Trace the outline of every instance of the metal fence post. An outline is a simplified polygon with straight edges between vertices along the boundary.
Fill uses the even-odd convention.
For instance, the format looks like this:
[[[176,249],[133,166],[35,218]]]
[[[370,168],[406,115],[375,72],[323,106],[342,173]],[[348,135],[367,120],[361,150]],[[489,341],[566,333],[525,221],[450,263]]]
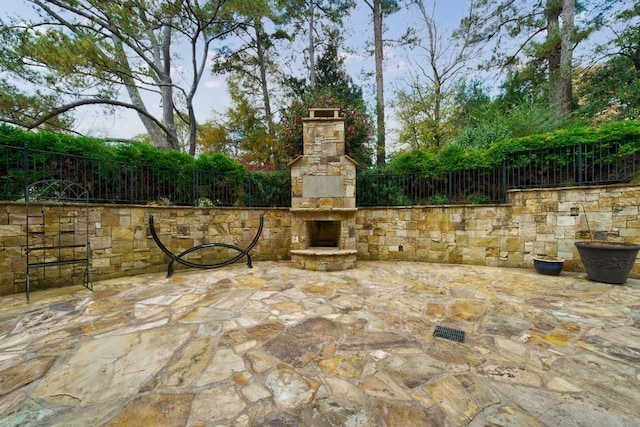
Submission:
[[[193,183],[194,186],[193,191],[193,198],[194,196],[193,204],[196,208],[199,204],[199,189],[200,173],[199,169],[194,169],[193,172],[194,176]]]
[[[25,196],[25,200],[28,204],[29,200],[29,196],[28,193],[27,188],[29,184],[29,161],[28,148],[26,144],[25,143],[24,148],[23,166],[24,182]]]
[[[581,185],[583,184],[583,156],[582,143],[578,143],[578,184]]]
[[[448,203],[452,203],[453,191],[453,172],[451,168],[450,167],[448,174],[449,177],[448,182]]]
[[[503,186],[502,193],[502,201],[506,203],[506,194],[508,189],[507,187],[508,183],[507,176],[507,164],[506,166],[507,161],[505,157],[502,162],[502,188]]]
[[[410,185],[410,181],[411,181],[408,174],[403,173],[401,176],[402,186],[401,185],[402,191],[402,205],[407,206],[409,205],[409,201],[413,198],[415,198],[416,197],[411,197],[407,195],[407,188],[411,188]]]
[[[129,172],[130,177],[130,181],[129,185],[130,189],[130,197],[131,203],[135,203],[135,198],[134,177],[135,173],[134,175],[133,165],[134,165],[133,161],[130,161],[130,174]]]

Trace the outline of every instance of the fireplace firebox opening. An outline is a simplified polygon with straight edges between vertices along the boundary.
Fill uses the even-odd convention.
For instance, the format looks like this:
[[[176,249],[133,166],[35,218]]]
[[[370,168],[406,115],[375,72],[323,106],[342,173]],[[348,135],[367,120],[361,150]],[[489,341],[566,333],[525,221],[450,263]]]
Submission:
[[[341,225],[340,221],[307,221],[306,224],[309,247],[339,247]]]

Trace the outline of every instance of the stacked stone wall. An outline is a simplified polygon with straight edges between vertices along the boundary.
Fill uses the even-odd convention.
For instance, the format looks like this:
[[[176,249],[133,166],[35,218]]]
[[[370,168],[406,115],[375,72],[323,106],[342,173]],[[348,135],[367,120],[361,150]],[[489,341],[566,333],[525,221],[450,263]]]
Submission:
[[[589,240],[592,234],[596,239],[640,243],[640,186],[593,186],[595,187],[523,190],[509,191],[507,204],[479,206],[470,205],[426,206],[406,208],[360,208],[357,215],[358,260],[397,260],[526,268],[533,268],[533,257],[537,255],[550,255],[566,259],[565,269],[569,271],[584,271],[574,241]],[[630,277],[640,277],[640,263],[637,259]]]
[[[252,260],[277,260],[288,259],[290,240],[291,221],[288,209],[255,210],[226,208],[189,208],[145,206],[90,205],[89,210],[89,227],[91,254],[91,273],[94,281],[124,276],[166,271],[169,260],[153,241],[149,229],[149,215],[154,215],[156,230],[161,241],[176,255],[194,246],[206,243],[227,243],[246,249],[258,230],[260,213],[264,213],[264,228],[259,243],[251,252]],[[24,291],[26,284],[26,258],[24,252],[26,237],[25,207],[23,203],[0,203],[0,295]],[[215,248],[196,251],[188,255],[188,260],[199,263],[212,263],[236,255],[237,251]],[[37,290],[39,269],[31,269],[32,284]],[[62,275],[69,272],[73,266],[62,267]],[[44,209],[58,209],[55,204]],[[177,264],[174,269],[179,270],[184,266]]]
[[[526,268],[532,268],[534,255],[545,254],[566,258],[565,269],[579,271],[583,269],[573,242],[590,238],[590,231],[597,238],[640,243],[640,186],[635,185],[510,191],[507,205],[421,206],[402,208],[360,208],[356,214],[357,257],[361,260],[397,260]],[[258,229],[260,212],[265,214],[263,235],[251,253],[254,260],[288,260],[291,243],[292,217],[289,209],[193,208],[138,206],[90,205],[90,243],[92,251],[91,270],[94,281],[123,276],[165,271],[168,260],[152,239],[148,229],[149,215],[154,215],[160,239],[176,254],[202,243],[222,242],[246,248]],[[25,207],[23,202],[0,203],[0,295],[24,291],[26,270],[25,243]],[[212,262],[228,255],[223,252],[196,251],[189,259],[199,262]],[[640,278],[640,261],[636,260],[630,277]],[[579,215],[573,216],[571,208],[579,207]]]

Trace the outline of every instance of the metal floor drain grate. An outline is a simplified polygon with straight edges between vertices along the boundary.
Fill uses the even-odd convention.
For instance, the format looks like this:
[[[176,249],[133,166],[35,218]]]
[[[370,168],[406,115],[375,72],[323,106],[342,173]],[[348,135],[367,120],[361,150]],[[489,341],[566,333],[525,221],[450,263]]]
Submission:
[[[463,343],[465,338],[465,333],[464,331],[451,328],[443,326],[437,325],[434,331],[433,336],[443,338],[450,340]]]

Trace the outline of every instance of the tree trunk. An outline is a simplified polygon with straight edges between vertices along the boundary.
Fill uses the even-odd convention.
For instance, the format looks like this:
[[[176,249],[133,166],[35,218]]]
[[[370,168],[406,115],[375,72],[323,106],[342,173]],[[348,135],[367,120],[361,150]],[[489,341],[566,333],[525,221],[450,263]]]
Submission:
[[[631,59],[634,66],[634,70],[639,73],[640,69],[640,46],[636,46],[635,48],[629,50],[631,51],[631,52],[629,56]]]
[[[195,156],[196,152],[197,128],[197,123],[195,113],[192,102],[188,102],[187,105],[189,124],[189,153],[191,156]]]
[[[256,50],[259,68],[260,80],[264,107],[265,117],[268,133],[273,138],[269,143],[270,159],[265,159],[268,161],[275,162],[276,157],[273,148],[273,143],[276,134],[270,102],[270,96],[268,87],[266,63],[263,35],[263,26],[260,18],[255,18],[254,22],[254,26],[256,33]]]
[[[558,5],[558,0],[547,0],[547,33],[548,55],[549,92],[548,95],[550,108],[557,115],[558,111],[556,103],[557,83],[559,80],[560,58],[561,43],[559,35],[560,31],[559,17],[561,11]]]
[[[264,47],[262,22],[259,18],[255,18],[254,22],[254,26],[256,33],[256,49],[259,68],[261,88],[264,106],[265,116],[268,132],[271,136],[275,136],[275,128],[273,120],[273,114],[271,109],[267,78],[266,61]]]
[[[315,68],[315,47],[314,26],[315,24],[314,19],[315,5],[314,0],[309,0],[309,65],[309,85],[312,91],[315,89],[316,81],[315,77],[316,73]]]
[[[146,112],[147,110],[139,90],[132,76],[131,68],[129,64],[121,41],[114,39],[114,46],[121,66],[123,70],[120,74],[132,104],[142,110]],[[171,149],[172,147],[165,132],[159,128],[148,116],[138,112],[137,114],[155,146],[161,149]]]
[[[557,118],[566,118],[572,111],[572,63],[574,20],[575,12],[575,0],[547,0],[547,19],[548,23],[547,34],[549,49],[548,59],[549,63],[549,98],[551,108]]]
[[[422,11],[429,37],[429,58],[432,74],[431,78],[433,85],[434,106],[433,109],[433,137],[435,146],[439,148],[442,143],[443,136],[441,120],[442,118],[443,87],[442,78],[438,66],[438,46],[437,33],[435,21],[427,16],[426,12],[423,7]]]
[[[383,53],[382,24],[383,14],[381,6],[381,0],[373,0],[373,7],[374,41],[374,53],[376,81],[376,106],[377,128],[376,163],[381,165],[385,163],[386,159],[385,124],[384,95],[383,66]]]
[[[573,43],[574,24],[576,0],[563,0],[563,4],[561,17],[562,21],[561,40],[560,67],[560,82],[558,82],[558,97],[556,101],[560,112],[564,118],[570,116],[572,109],[572,79],[573,67],[572,63]]]
[[[176,130],[174,114],[173,89],[173,84],[171,78],[171,33],[172,31],[170,19],[167,19],[163,24],[162,57],[162,65],[162,73],[159,77],[160,81],[160,88],[162,107],[162,112],[163,122],[171,133],[170,137],[167,138],[171,149],[181,150],[176,135]]]

